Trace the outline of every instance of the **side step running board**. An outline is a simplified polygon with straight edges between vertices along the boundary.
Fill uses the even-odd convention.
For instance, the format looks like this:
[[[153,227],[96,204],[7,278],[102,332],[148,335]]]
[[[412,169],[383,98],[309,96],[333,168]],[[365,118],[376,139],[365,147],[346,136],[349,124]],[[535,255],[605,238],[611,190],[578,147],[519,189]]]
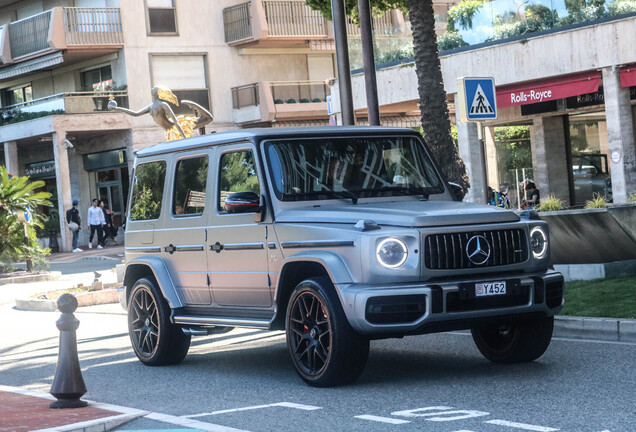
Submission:
[[[223,326],[248,328],[265,329],[265,330],[269,329],[270,320],[260,319],[238,318],[215,318],[200,316],[174,316],[172,321],[176,324],[183,325],[210,326]]]

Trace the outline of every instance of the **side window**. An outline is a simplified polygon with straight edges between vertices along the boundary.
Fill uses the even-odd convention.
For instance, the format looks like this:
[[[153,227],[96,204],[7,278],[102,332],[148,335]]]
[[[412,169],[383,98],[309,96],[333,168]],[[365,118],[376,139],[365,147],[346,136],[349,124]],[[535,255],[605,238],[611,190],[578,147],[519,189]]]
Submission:
[[[164,182],[166,173],[166,161],[155,161],[138,165],[135,170],[135,176],[133,180],[133,188],[130,214],[131,220],[149,220],[159,218],[161,210],[161,205],[163,197]]]
[[[240,151],[238,152],[228,153],[221,155],[220,168],[219,195],[218,209],[222,212],[226,212],[225,201],[229,195],[238,192],[254,192],[257,196],[261,194],[256,170],[254,157],[252,151]]]
[[[172,213],[177,216],[190,215],[199,215],[203,213],[205,206],[206,189],[208,168],[208,156],[199,157],[181,160],[176,164],[176,170],[172,208]]]

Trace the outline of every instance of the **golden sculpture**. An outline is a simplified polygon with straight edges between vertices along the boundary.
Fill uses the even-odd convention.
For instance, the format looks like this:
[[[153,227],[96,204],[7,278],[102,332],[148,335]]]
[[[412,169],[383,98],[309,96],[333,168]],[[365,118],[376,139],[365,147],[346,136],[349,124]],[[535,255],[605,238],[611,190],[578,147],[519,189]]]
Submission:
[[[162,86],[156,86],[151,89],[152,103],[146,107],[138,111],[133,111],[129,109],[118,107],[115,100],[110,100],[108,104],[108,109],[121,111],[133,116],[140,116],[149,113],[152,117],[157,125],[163,128],[166,134],[166,140],[169,141],[191,137],[195,129],[201,128],[213,120],[213,116],[209,111],[193,101],[183,100],[180,102],[193,110],[195,116],[190,116],[182,115],[176,116],[167,101],[179,107],[179,100],[170,89]]]

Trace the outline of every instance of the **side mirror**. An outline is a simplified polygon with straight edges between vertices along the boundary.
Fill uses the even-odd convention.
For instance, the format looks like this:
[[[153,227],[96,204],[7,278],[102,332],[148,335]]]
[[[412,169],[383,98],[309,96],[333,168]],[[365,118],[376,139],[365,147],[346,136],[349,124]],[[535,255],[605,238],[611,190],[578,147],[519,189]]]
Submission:
[[[464,199],[465,193],[463,189],[460,185],[457,184],[452,182],[448,182],[448,186],[449,190],[455,201],[461,201]]]
[[[224,207],[227,212],[232,214],[243,213],[248,213],[259,212],[260,208],[260,199],[259,195],[251,191],[243,191],[230,194],[226,199]]]

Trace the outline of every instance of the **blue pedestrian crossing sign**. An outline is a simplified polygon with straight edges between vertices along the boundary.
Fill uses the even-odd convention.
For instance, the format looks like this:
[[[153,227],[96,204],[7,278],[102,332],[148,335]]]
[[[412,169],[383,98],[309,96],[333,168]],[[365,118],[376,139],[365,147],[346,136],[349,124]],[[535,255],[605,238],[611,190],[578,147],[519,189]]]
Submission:
[[[464,77],[457,80],[457,95],[456,106],[460,115],[460,119],[465,122],[497,119],[497,114],[495,84],[493,78],[484,78]]]

